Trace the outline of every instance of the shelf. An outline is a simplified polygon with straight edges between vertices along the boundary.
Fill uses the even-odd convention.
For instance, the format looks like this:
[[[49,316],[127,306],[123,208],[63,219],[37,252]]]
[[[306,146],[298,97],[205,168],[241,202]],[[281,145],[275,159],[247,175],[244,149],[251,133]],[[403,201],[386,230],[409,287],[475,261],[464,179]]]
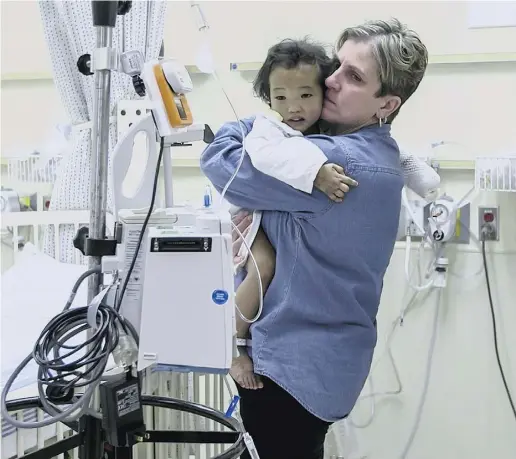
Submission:
[[[430,56],[429,61],[429,65],[451,65],[464,64],[468,65],[479,64],[506,63],[516,63],[516,53],[486,53],[482,54],[447,54]],[[42,72],[21,72],[19,73],[3,73],[1,76],[1,82],[30,81],[53,81],[54,77],[52,73]],[[231,71],[240,72],[253,72],[258,70],[261,66],[263,62],[242,61],[244,62],[234,62],[229,64]],[[198,67],[194,65],[185,65],[190,74],[202,74]]]
[[[475,171],[475,160],[432,160],[437,165],[439,170],[468,170]],[[200,159],[196,157],[172,157],[172,166],[179,168],[199,168],[200,164]],[[7,165],[9,159],[17,159],[1,156],[0,163],[3,166]]]
[[[39,81],[53,81],[54,77],[52,73],[40,72],[30,73],[32,72],[23,72],[19,73],[3,73],[1,76],[1,81],[4,82]],[[187,65],[185,66],[190,74],[199,74],[204,73],[199,70],[197,66],[193,65]]]
[[[481,54],[452,54],[434,55],[429,57],[429,65],[446,65],[469,64],[502,63],[516,63],[516,53],[485,53]],[[230,64],[230,70],[235,72],[258,71],[263,62],[235,62]]]
[[[475,160],[455,160],[449,159],[451,160],[432,160],[431,163],[432,165],[436,165],[438,170],[445,170],[466,171],[475,171]]]

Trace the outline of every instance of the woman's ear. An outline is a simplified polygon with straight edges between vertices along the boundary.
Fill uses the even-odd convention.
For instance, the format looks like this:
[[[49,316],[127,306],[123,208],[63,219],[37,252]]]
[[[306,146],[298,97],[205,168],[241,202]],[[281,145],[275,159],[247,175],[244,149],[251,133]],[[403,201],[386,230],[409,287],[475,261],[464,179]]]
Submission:
[[[381,108],[378,109],[376,115],[378,119],[385,119],[389,117],[393,113],[398,110],[401,105],[401,98],[397,96],[386,96],[383,98],[384,102]]]

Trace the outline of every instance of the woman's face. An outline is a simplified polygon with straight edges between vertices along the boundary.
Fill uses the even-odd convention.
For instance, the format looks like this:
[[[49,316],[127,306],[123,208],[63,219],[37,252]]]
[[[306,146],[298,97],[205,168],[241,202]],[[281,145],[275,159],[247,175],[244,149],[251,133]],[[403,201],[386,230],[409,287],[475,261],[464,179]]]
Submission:
[[[326,81],[327,88],[323,105],[322,116],[323,120],[350,128],[377,123],[379,117],[383,118],[387,116],[399,107],[400,99],[395,96],[375,97],[380,89],[379,70],[370,49],[370,43],[347,40],[337,54],[340,64],[338,68]]]

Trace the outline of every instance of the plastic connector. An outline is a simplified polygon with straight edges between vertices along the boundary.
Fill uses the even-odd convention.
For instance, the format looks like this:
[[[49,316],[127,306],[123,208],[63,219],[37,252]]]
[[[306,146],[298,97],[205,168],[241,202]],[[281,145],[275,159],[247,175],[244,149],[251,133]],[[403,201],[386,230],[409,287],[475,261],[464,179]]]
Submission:
[[[447,285],[447,269],[449,264],[448,259],[444,257],[441,257],[436,260],[436,266],[435,268],[436,274],[433,285],[436,288],[445,288]]]
[[[495,232],[494,225],[491,223],[484,223],[481,228],[481,240],[486,240],[490,237],[489,236]]]
[[[113,357],[116,365],[126,368],[136,363],[138,356],[138,349],[135,341],[132,336],[127,334],[121,325],[118,326],[119,332],[119,341],[117,346],[113,351]]]
[[[122,53],[120,56],[120,70],[124,73],[130,76],[140,75],[143,70],[144,64],[145,63],[143,54],[138,50],[132,50]]]
[[[118,260],[117,256],[104,256],[101,260],[101,269],[103,273],[113,273],[117,271],[119,266],[118,265]]]

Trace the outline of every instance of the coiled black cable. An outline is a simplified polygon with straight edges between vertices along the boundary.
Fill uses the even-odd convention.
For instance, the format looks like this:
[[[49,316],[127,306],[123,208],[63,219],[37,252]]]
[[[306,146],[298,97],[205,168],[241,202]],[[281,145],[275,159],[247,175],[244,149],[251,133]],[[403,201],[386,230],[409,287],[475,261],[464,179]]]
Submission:
[[[25,358],[8,379],[1,393],[1,410],[3,419],[17,428],[39,428],[59,422],[73,422],[89,409],[89,402],[105,371],[109,357],[118,344],[120,336],[120,329],[130,333],[136,339],[134,330],[114,308],[100,303],[95,314],[96,326],[91,337],[75,344],[70,341],[81,333],[91,329],[88,319],[88,307],[70,308],[82,282],[89,276],[100,272],[100,267],[86,271],[80,276],[73,287],[69,298],[62,312],[56,316],[47,324],[37,340],[32,353]],[[44,410],[53,417],[34,422],[19,421],[9,414],[6,405],[7,396],[13,383],[21,372],[33,358],[38,365],[38,394]],[[77,396],[76,389],[87,387],[82,395]],[[58,405],[69,405],[63,411]]]
[[[47,396],[52,393],[57,396],[56,390],[63,394],[87,385],[91,384],[92,373],[100,366],[105,369],[110,355],[118,345],[119,339],[119,326],[123,326],[123,320],[117,312],[111,307],[100,304],[97,310],[96,319],[96,327],[89,338],[75,345],[67,343],[80,333],[84,333],[91,328],[88,322],[88,307],[75,308],[64,312],[55,317],[47,324],[37,340],[33,350],[33,358],[39,367],[38,376],[38,383],[48,387]]]

